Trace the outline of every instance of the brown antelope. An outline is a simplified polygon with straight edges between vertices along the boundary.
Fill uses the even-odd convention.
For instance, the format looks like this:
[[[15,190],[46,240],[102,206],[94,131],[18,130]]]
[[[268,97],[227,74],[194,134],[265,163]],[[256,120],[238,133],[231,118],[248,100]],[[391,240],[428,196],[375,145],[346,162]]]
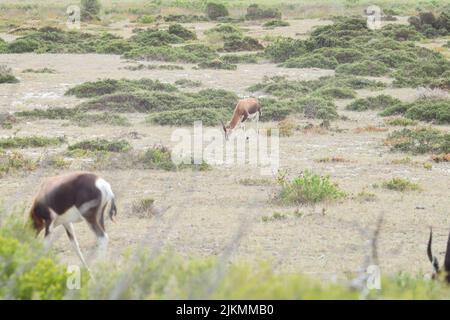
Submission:
[[[245,124],[244,122],[248,119],[254,119],[256,122],[258,132],[259,117],[261,116],[261,105],[258,99],[254,98],[246,98],[238,101],[236,105],[231,119],[229,123],[225,126],[222,120],[221,123],[227,140],[233,129],[235,129],[238,124],[244,125],[244,131],[245,129]]]
[[[432,265],[433,269],[432,279],[436,279],[438,277],[441,272],[439,265],[438,259],[432,254],[432,228],[430,228],[430,234],[427,248],[427,252],[428,258]],[[444,263],[444,266],[443,266],[445,274],[445,279],[447,283],[450,283],[450,233],[448,238],[446,251]]]
[[[97,248],[100,253],[106,251],[108,240],[104,225],[104,212],[109,202],[110,204],[109,217],[113,221],[117,211],[114,200],[114,196],[109,183],[95,174],[83,172],[76,172],[49,178],[41,185],[40,189],[35,198],[30,213],[33,226],[38,235],[45,228],[45,234],[44,243],[47,249],[51,243],[53,229],[59,225],[63,225],[70,240],[83,264],[88,267],[82,254],[76,237],[74,232],[73,223],[85,220],[96,235],[97,241]]]

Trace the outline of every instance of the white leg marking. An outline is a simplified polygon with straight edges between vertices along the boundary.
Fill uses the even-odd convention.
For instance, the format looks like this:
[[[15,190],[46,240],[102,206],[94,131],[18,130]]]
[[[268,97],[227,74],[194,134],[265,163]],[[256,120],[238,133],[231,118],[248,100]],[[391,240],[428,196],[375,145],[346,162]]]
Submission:
[[[99,258],[104,258],[107,251],[107,250],[109,239],[109,238],[105,231],[104,236],[97,237],[97,248],[96,257]]]
[[[74,231],[73,224],[71,223],[65,223],[64,226],[67,232],[71,234],[72,236],[72,238],[69,237],[70,240],[78,256],[85,267],[89,270],[89,268],[85,260],[80,248]]]

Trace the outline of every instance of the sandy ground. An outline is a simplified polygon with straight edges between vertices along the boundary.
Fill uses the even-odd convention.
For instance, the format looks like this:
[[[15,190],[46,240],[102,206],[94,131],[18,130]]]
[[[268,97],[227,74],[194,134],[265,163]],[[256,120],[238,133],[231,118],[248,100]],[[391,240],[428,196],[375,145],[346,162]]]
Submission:
[[[276,185],[262,186],[245,186],[239,183],[240,178],[261,178],[259,169],[248,166],[214,167],[212,171],[196,172],[189,170],[174,172],[151,170],[108,170],[98,171],[112,186],[117,197],[119,212],[116,225],[107,221],[107,230],[110,237],[109,256],[111,260],[118,259],[126,248],[142,245],[148,249],[167,246],[184,255],[208,256],[221,254],[228,245],[234,244],[233,259],[255,261],[268,258],[277,269],[304,272],[327,279],[341,278],[360,267],[366,255],[368,238],[360,230],[371,230],[380,214],[385,215],[379,241],[379,258],[382,272],[391,273],[402,271],[417,273],[430,270],[425,252],[429,224],[435,227],[435,250],[442,260],[450,223],[450,165],[445,163],[434,164],[431,170],[424,169],[423,163],[429,160],[428,156],[409,156],[412,161],[407,164],[392,164],[393,160],[404,158],[409,155],[392,153],[382,143],[388,132],[356,132],[356,128],[363,128],[369,125],[384,126],[383,120],[373,112],[356,113],[343,110],[348,101],[338,101],[339,113],[350,119],[333,122],[333,129],[322,134],[298,131],[291,137],[280,137],[280,166],[293,176],[308,168],[322,174],[328,174],[350,195],[347,200],[299,208],[305,215],[264,223],[260,217],[278,212],[294,212],[297,208],[276,205],[271,199],[278,189]],[[130,71],[122,68],[129,63],[116,56],[102,55],[49,55],[22,54],[18,55],[0,55],[0,64],[9,65],[20,78],[20,83],[0,85],[0,113],[41,107],[74,106],[81,100],[63,96],[66,89],[78,83],[105,78],[136,78],[148,77],[170,83],[183,78],[202,81],[202,87],[221,88],[234,91],[241,96],[248,95],[247,87],[261,81],[264,76],[284,75],[298,79],[311,79],[333,74],[331,70],[311,69],[282,69],[273,64],[251,65],[239,65],[237,71],[194,70],[191,65],[183,65],[185,70],[158,70]],[[86,138],[99,137],[117,138],[128,136],[131,131],[139,132],[141,139],[128,139],[135,149],[141,149],[157,143],[173,146],[170,137],[175,128],[154,126],[143,123],[143,115],[129,115],[132,127],[94,126],[85,128],[69,125],[64,121],[43,120],[19,123],[12,129],[0,129],[0,135],[66,135],[69,143]],[[0,192],[4,207],[22,206],[28,207],[41,179],[64,171],[52,169],[40,169],[28,175],[6,176],[0,180]],[[170,207],[162,217],[139,218],[131,209],[133,201],[146,197],[154,198],[160,207]],[[393,177],[406,178],[419,184],[424,191],[403,193],[371,187],[375,184]],[[64,261],[79,263],[63,231],[58,230],[60,240],[55,247]],[[96,241],[85,223],[75,226],[83,250],[88,250]],[[415,98],[416,90],[388,88],[382,91],[408,102]],[[377,195],[374,202],[360,202],[352,198],[364,189]],[[55,68],[56,74],[21,73],[24,68]],[[46,150],[28,149],[22,152],[35,156],[64,150],[65,146]],[[342,163],[319,163],[314,160],[328,156],[342,157],[350,161]],[[375,95],[381,93],[361,90],[359,96]],[[294,120],[302,126],[311,121],[299,118]],[[266,123],[263,127],[273,127],[275,123]]]

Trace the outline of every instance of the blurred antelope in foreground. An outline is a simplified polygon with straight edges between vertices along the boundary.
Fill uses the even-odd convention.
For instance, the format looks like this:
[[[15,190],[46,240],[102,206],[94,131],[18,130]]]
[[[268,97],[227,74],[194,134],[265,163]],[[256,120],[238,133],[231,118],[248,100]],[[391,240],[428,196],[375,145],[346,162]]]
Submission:
[[[430,228],[430,234],[427,248],[427,252],[428,258],[431,263],[433,267],[433,271],[432,278],[435,279],[438,277],[441,272],[439,265],[438,259],[432,254],[432,228]],[[445,278],[446,282],[450,284],[450,233],[448,238],[446,251],[445,255],[444,266],[443,266],[445,274]]]
[[[256,121],[257,131],[259,131],[258,124],[259,126],[259,118],[261,115],[261,105],[258,99],[254,98],[246,98],[238,101],[236,105],[230,122],[226,125],[221,121],[222,126],[224,130],[226,141],[234,128],[239,124],[243,125],[245,132],[245,124],[244,122],[248,119],[253,119]]]
[[[30,212],[30,216],[34,227],[38,235],[45,228],[45,235],[44,242],[46,249],[50,246],[52,238],[52,232],[55,227],[63,225],[69,238],[73,245],[79,258],[86,268],[88,267],[80,249],[74,230],[72,223],[86,221],[97,237],[97,247],[98,253],[105,253],[108,242],[108,237],[105,231],[104,222],[104,213],[108,204],[110,204],[109,216],[112,221],[117,213],[117,209],[114,200],[115,198],[109,183],[95,174],[83,172],[76,172],[49,178],[41,185],[40,189],[35,198]]]

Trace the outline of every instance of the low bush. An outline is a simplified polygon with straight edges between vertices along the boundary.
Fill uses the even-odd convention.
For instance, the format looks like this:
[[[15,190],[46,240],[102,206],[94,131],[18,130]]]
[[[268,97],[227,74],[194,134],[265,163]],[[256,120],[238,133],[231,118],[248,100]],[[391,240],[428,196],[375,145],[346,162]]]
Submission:
[[[322,55],[318,54],[312,54],[303,56],[289,59],[285,62],[280,65],[288,68],[315,68],[330,69],[334,69],[337,67],[338,63],[336,59],[332,57],[326,57]]]
[[[390,147],[394,151],[398,151],[407,152],[415,154],[431,153],[435,154],[446,153],[450,153],[450,134],[440,130],[431,128],[425,128],[405,129],[395,131],[388,135],[387,139],[385,139],[384,144]]]
[[[284,177],[280,177],[279,182],[281,189],[280,193],[278,197],[281,202],[288,204],[313,204],[328,200],[337,200],[346,197],[346,193],[339,189],[336,184],[331,182],[328,176],[324,177],[320,176],[309,171],[305,171],[302,175],[291,180],[288,180]]]
[[[367,60],[353,63],[341,64],[336,69],[336,74],[342,74],[362,76],[382,76],[388,74],[390,70],[384,63],[377,61]]]
[[[30,136],[24,137],[12,136],[14,137],[0,138],[0,148],[19,148],[42,147],[55,145],[59,145],[65,142],[65,138],[61,137],[52,138],[41,136]]]
[[[405,179],[399,178],[393,178],[390,180],[385,181],[382,183],[382,187],[390,190],[401,191],[411,191],[420,190],[420,188],[418,184],[410,182],[410,181]]]
[[[384,110],[380,115],[384,116],[397,115],[403,115],[407,118],[414,120],[419,120],[438,123],[443,124],[450,123],[450,100],[446,99],[436,98],[424,98],[416,100],[412,103],[404,104],[398,104]]]
[[[23,70],[22,73],[47,73],[52,74],[56,73],[56,69],[55,71],[54,69],[45,67],[45,68],[36,69],[28,68]]]
[[[229,36],[224,39],[223,47],[223,51],[227,52],[248,51],[256,51],[264,49],[264,48],[257,39],[250,37],[246,36],[240,37],[242,36],[236,36],[232,35],[234,36]]]
[[[125,152],[131,150],[131,145],[125,140],[118,140],[112,141],[105,139],[95,138],[97,139],[84,140],[68,146],[68,150],[71,151],[81,150],[88,151],[96,151],[117,152]]]
[[[158,169],[170,171],[176,170],[177,168],[176,164],[172,161],[171,156],[171,151],[166,147],[162,145],[156,145],[151,148],[146,149],[145,151],[138,156],[137,162],[146,169]]]
[[[202,85],[201,81],[196,80],[184,79],[179,79],[175,81],[174,84],[180,87],[187,88],[199,87]]]
[[[0,65],[0,84],[3,83],[16,83],[20,81],[13,75],[11,68],[8,67],[4,65]]]
[[[219,54],[207,46],[200,44],[188,44],[188,45],[173,47],[169,46],[151,47],[140,47],[129,51],[124,54],[124,57],[128,59],[143,60],[154,60],[170,62],[175,62],[198,63],[207,60],[217,59]]]
[[[251,53],[252,54],[226,54],[221,56],[220,58],[223,62],[231,64],[244,63],[251,64],[258,63],[259,57],[259,56],[260,55]]]
[[[283,20],[277,19],[272,20],[268,21],[263,24],[263,27],[272,28],[279,27],[283,27],[290,26],[289,22]]]
[[[197,39],[195,32],[189,30],[184,27],[180,24],[171,24],[168,29],[168,32],[181,38],[184,40],[193,40]]]
[[[215,59],[210,61],[205,61],[198,64],[198,68],[201,69],[212,69],[231,70],[235,70],[237,69],[237,65],[228,63],[223,61],[219,59]]]
[[[283,62],[287,60],[292,57],[292,58],[299,57],[307,53],[307,50],[305,42],[301,40],[289,38],[280,37],[270,44],[271,45],[266,46],[264,52],[266,56],[274,62]]]
[[[231,115],[231,111],[227,110],[220,109],[202,108],[195,108],[197,109],[185,110],[179,110],[160,112],[153,115],[149,116],[147,120],[148,122],[160,125],[183,126],[192,126],[195,121],[202,121],[203,126],[217,126],[220,122],[222,120],[229,118]]]
[[[8,152],[4,150],[0,150],[0,176],[3,176],[7,174],[18,172],[27,172],[36,169],[37,165],[36,161],[28,157],[17,151]]]
[[[101,8],[101,4],[99,0],[81,0],[81,16],[82,20],[98,20],[99,18],[98,16],[100,12]]]
[[[348,88],[342,87],[330,86],[326,86],[314,91],[314,93],[313,94],[320,97],[325,98],[346,99],[355,98],[357,93],[353,90]]]
[[[385,123],[388,125],[395,126],[410,126],[417,125],[417,121],[406,118],[398,117],[395,117],[391,118],[385,119]]]
[[[245,17],[247,20],[268,19],[281,19],[281,12],[276,8],[262,8],[257,4],[251,4],[247,9],[247,11]]]
[[[230,14],[224,4],[211,2],[208,2],[205,9],[205,13],[208,18],[212,20],[216,20],[219,18],[226,17]]]
[[[318,97],[304,97],[306,98],[301,98],[294,100],[293,104],[300,110],[301,110],[306,118],[314,118],[326,120],[332,120],[337,118],[338,116],[335,104],[332,101]]]
[[[347,110],[358,111],[375,110],[380,109],[382,110],[390,108],[402,103],[399,99],[391,97],[392,96],[382,94],[377,96],[357,99],[345,107]]]
[[[79,98],[90,98],[110,94],[121,91],[125,92],[129,92],[137,90],[157,91],[170,92],[179,90],[175,86],[155,80],[148,79],[135,80],[121,79],[122,80],[108,79],[100,80],[92,82],[86,82],[71,88],[66,91],[65,95],[73,95]]]

